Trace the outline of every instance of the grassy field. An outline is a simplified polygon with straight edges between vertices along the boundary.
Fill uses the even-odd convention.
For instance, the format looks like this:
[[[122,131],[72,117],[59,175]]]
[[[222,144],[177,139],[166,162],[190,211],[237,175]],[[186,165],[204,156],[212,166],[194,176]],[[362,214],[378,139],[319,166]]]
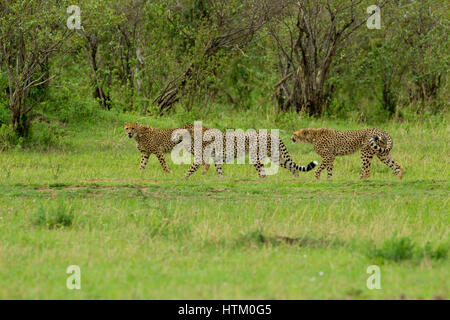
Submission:
[[[213,168],[205,176],[198,172],[186,181],[181,178],[189,166],[176,166],[167,158],[172,174],[163,173],[155,157],[151,158],[144,173],[138,171],[140,156],[133,142],[125,137],[122,127],[124,121],[138,119],[132,116],[116,115],[95,124],[68,125],[62,146],[45,151],[11,150],[0,153],[0,299],[41,299],[121,298],[154,299],[315,299],[448,298],[450,293],[449,228],[449,128],[447,118],[416,122],[395,122],[377,125],[391,134],[394,140],[393,156],[405,169],[403,181],[397,180],[389,168],[374,159],[371,179],[359,181],[360,160],[358,154],[336,159],[333,181],[328,181],[325,174],[317,182],[312,171],[295,178],[282,168],[277,175],[259,179],[252,165],[224,165],[224,179],[218,179]],[[302,127],[328,127],[352,129],[367,126],[336,121],[286,120],[283,125],[269,119],[243,122],[241,127],[279,128],[284,130],[281,135],[296,162],[303,165],[313,160],[321,160],[308,145],[294,145],[288,139],[294,129]],[[81,267],[81,290],[68,290],[66,269],[70,264]],[[377,264],[381,271],[381,290],[368,290],[366,268]],[[160,128],[180,125],[182,120],[140,120]],[[220,124],[221,128],[237,126],[225,117]],[[204,121],[207,126],[218,126],[218,121]]]

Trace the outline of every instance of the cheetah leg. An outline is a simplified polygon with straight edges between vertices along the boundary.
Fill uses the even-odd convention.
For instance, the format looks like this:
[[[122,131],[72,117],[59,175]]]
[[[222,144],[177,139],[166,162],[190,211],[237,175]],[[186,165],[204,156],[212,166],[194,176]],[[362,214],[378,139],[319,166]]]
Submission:
[[[210,168],[210,164],[209,163],[205,163],[204,165],[203,163],[202,170],[202,174],[206,174],[206,173],[209,169]]]
[[[373,154],[367,151],[363,151],[361,155],[362,166],[360,178],[363,179],[368,178],[370,175],[371,162],[373,158]]]
[[[186,174],[185,175],[184,177],[187,179],[188,178],[194,173],[197,171],[200,165],[201,164],[193,163]]]
[[[330,179],[331,179],[333,174],[334,162],[335,158],[333,157],[334,158],[330,158],[329,162],[328,160],[326,164],[327,172],[327,178]]]
[[[264,172],[264,166],[261,162],[261,160],[257,153],[251,152],[249,153],[249,157],[250,163],[254,166],[258,173],[258,176],[261,178],[265,178],[266,176]]]
[[[215,164],[216,172],[221,179],[223,176],[223,168],[222,164],[216,163]]]
[[[261,162],[260,160],[257,160],[255,164],[254,162],[254,166],[258,173],[258,176],[261,178],[265,178],[266,176],[266,174],[264,172],[264,166]]]
[[[298,178],[299,176],[299,171],[292,167],[290,167],[287,165],[288,161],[289,160],[282,156],[280,157],[279,166],[288,170],[296,177]]]
[[[318,168],[316,169],[315,173],[315,177],[316,179],[320,179],[320,177],[321,171],[325,169],[326,167],[326,165],[324,161],[322,161],[322,162]]]
[[[219,178],[223,178],[223,162],[225,158],[225,156],[223,153],[222,158],[221,160],[220,157],[216,156],[215,153],[212,154],[216,170],[216,172],[219,177]],[[209,164],[208,165],[209,167]]]
[[[290,171],[293,173],[294,177],[298,178],[299,176],[299,171],[294,169],[295,168],[291,168]]]
[[[377,156],[380,160],[382,162],[391,168],[394,172],[397,177],[401,180],[403,175],[403,168],[388,154],[386,155],[377,155]]]
[[[145,154],[143,153],[141,158],[140,165],[140,169],[141,171],[144,170],[148,162],[149,154]]]
[[[172,173],[172,172],[168,167],[167,165],[163,154],[157,153],[159,154],[156,154],[157,157],[164,171],[169,172],[167,173]]]
[[[316,179],[320,179],[320,175],[322,171],[326,168],[328,172],[328,178],[330,178],[332,177],[332,173],[333,167],[334,157],[323,157],[323,160],[319,167],[316,169],[315,174]],[[330,167],[331,169],[331,170],[329,169]]]

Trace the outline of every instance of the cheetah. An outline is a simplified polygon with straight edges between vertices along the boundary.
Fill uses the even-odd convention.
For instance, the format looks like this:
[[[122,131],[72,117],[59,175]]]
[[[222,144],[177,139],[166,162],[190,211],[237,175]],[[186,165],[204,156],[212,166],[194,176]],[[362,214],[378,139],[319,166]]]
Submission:
[[[259,177],[263,178],[266,176],[263,163],[266,157],[261,154],[267,155],[272,161],[277,160],[278,165],[290,171],[293,175],[297,177],[299,171],[304,172],[312,170],[319,162],[313,161],[306,166],[299,166],[292,160],[282,140],[266,131],[260,130],[249,134],[230,136],[223,132],[217,129],[210,129],[203,127],[202,135],[193,139],[202,139],[198,143],[201,147],[203,152],[215,142],[205,142],[206,139],[202,136],[208,131],[213,130],[222,137],[222,154],[216,154],[214,149],[210,154],[215,164],[216,170],[219,177],[223,177],[223,171],[222,164],[231,158],[235,159],[248,153],[251,161],[258,173]],[[185,175],[186,179],[196,172],[202,161],[194,162]],[[276,138],[275,149],[278,144],[278,150],[272,150],[272,143]],[[192,145],[190,152],[195,155],[194,145]],[[265,142],[265,147],[263,151],[261,145]],[[228,150],[231,146],[231,152]],[[278,159],[275,158],[277,153]],[[231,138],[232,140],[227,140]]]
[[[163,170],[168,173],[172,173],[171,172],[166,163],[164,154],[171,152],[176,145],[182,141],[172,141],[172,135],[174,131],[180,129],[180,128],[168,129],[158,129],[135,123],[125,123],[124,128],[126,133],[130,139],[134,138],[137,142],[136,146],[142,155],[140,163],[140,170],[144,170],[147,164],[150,155],[155,154]],[[189,131],[193,130],[193,124],[189,124],[181,128],[185,129]],[[209,168],[209,164],[204,164],[203,173],[205,173]]]
[[[316,153],[317,153],[323,158],[323,162],[317,169],[314,176],[319,179],[322,170],[327,169],[327,177],[332,179],[332,174],[335,157],[340,156],[349,155],[361,150],[362,168],[360,178],[364,179],[369,177],[370,173],[371,161],[375,155],[385,164],[391,168],[399,179],[402,179],[403,173],[403,168],[391,157],[390,152],[393,147],[393,141],[389,134],[376,128],[359,130],[341,131],[326,128],[314,129],[299,129],[293,133],[292,140],[295,143],[300,142],[312,144]]]

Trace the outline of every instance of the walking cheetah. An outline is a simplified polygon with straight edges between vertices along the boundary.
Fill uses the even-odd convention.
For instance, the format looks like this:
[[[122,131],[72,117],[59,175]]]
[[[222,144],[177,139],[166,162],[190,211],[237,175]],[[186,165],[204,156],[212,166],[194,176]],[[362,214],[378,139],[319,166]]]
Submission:
[[[124,127],[125,131],[129,138],[134,138],[137,142],[136,146],[142,155],[139,169],[144,170],[147,164],[150,155],[155,154],[165,172],[171,173],[171,171],[168,167],[165,160],[164,154],[171,152],[176,145],[181,142],[181,140],[173,142],[172,137],[172,133],[180,128],[168,129],[158,129],[135,123],[125,123]],[[181,129],[193,130],[193,124],[188,124]],[[203,168],[203,172],[207,171],[210,165],[205,164]]]
[[[361,149],[361,158],[362,162],[361,179],[368,178],[370,174],[371,161],[375,155],[385,164],[391,168],[399,179],[402,179],[403,171],[402,167],[394,160],[390,154],[393,145],[393,141],[389,134],[376,128],[359,130],[345,131],[324,128],[318,129],[299,129],[293,133],[292,140],[294,143],[301,142],[313,144],[314,150],[323,158],[323,162],[317,169],[314,176],[319,180],[321,171],[326,168],[328,178],[332,177],[333,166],[335,157],[352,154]]]
[[[191,145],[188,149],[195,157],[195,147],[199,145],[203,154],[215,141],[205,141],[204,137],[210,130],[221,131],[201,126],[200,134],[196,135],[194,124],[189,124],[180,128],[168,129],[157,129],[135,123],[126,123],[124,129],[129,138],[134,138],[137,142],[137,148],[142,154],[140,169],[144,170],[147,164],[149,156],[152,154],[156,155],[164,171],[171,172],[166,163],[164,154],[171,152],[176,145],[182,142],[182,134],[179,132],[180,139],[173,142],[172,137],[177,135],[175,131],[182,129],[188,131],[190,137],[190,141],[186,141]],[[287,169],[297,176],[299,171],[311,171],[318,163],[314,161],[305,166],[300,166],[293,162],[289,155],[283,142],[277,136],[276,138],[278,143],[279,165]],[[246,136],[244,146],[246,150],[237,150],[241,145],[238,141],[237,137],[230,143],[234,143],[234,154],[230,156],[234,158],[250,150],[250,158],[256,169],[260,177],[264,177],[263,164],[264,159],[259,154],[259,148],[249,148],[250,137]],[[222,165],[224,160],[227,159],[226,149],[227,141],[227,134],[223,133],[223,153],[221,158],[213,152],[209,155],[213,158],[215,165],[217,174],[221,177],[223,176],[223,170]],[[202,159],[193,163],[185,175],[185,178],[189,178],[193,173],[197,171],[200,165],[203,165],[203,174],[210,168],[207,159]],[[267,145],[267,155],[272,158],[271,147],[272,135],[266,133]],[[254,141],[258,142],[260,140],[251,140]],[[255,138],[258,139],[259,135]]]
[[[217,173],[221,178],[223,174],[222,164],[227,160],[234,159],[242,155],[249,154],[250,161],[257,170],[259,177],[265,177],[263,165],[266,155],[273,161],[275,160],[278,165],[290,171],[294,176],[298,176],[298,172],[304,172],[312,170],[318,163],[315,161],[310,162],[307,166],[299,166],[292,160],[282,140],[275,136],[265,131],[260,130],[253,133],[233,136],[233,140],[227,141],[231,138],[227,134],[219,130],[202,127],[202,135],[209,131],[213,130],[222,137],[221,146],[224,153],[216,155],[213,149],[210,155],[215,163]],[[201,147],[203,152],[215,142],[205,142],[204,136],[200,136],[193,139],[202,139],[198,143]],[[194,162],[185,175],[186,179],[190,177],[198,168],[201,162]],[[275,154],[272,154],[272,142],[276,140],[274,147]],[[194,154],[194,145],[191,145],[191,153]],[[265,150],[261,150],[261,145],[265,145]],[[228,150],[230,149],[234,152],[232,153]],[[278,159],[274,159],[277,154]],[[275,149],[278,144],[278,150]]]

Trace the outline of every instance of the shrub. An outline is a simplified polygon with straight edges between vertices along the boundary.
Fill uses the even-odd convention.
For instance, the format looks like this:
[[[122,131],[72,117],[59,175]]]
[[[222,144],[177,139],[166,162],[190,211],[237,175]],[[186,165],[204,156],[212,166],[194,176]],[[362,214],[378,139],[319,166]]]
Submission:
[[[65,134],[65,130],[58,125],[59,124],[42,122],[38,122],[32,124],[31,130],[31,134],[29,138],[26,142],[28,147],[42,148],[46,148],[59,145],[62,143],[62,139]]]
[[[5,102],[0,100],[0,125],[4,124],[8,124],[10,121],[10,117],[11,117],[9,108]],[[2,99],[1,95],[0,94],[0,99]]]
[[[4,151],[13,148],[20,148],[25,147],[42,149],[46,149],[50,147],[62,145],[62,139],[65,134],[65,130],[55,123],[35,122],[30,128],[30,134],[25,137],[19,137],[13,130],[11,125],[4,124],[0,125],[0,151]]]
[[[47,208],[41,207],[35,212],[33,223],[37,226],[44,226],[49,229],[53,229],[65,227],[70,227],[73,225],[75,216],[73,212],[73,208],[65,205],[64,202],[59,202],[56,206]]]
[[[427,242],[423,249],[419,252],[420,257],[427,257],[434,260],[443,260],[447,258],[448,254],[449,248],[448,244],[441,244],[434,248],[431,244],[432,243]]]
[[[391,239],[387,240],[379,246],[370,246],[367,252],[367,256],[372,259],[378,260],[382,263],[385,261],[391,261],[398,262],[406,260],[415,260],[417,261],[427,257],[434,260],[441,260],[447,258],[449,248],[447,244],[441,244],[434,248],[429,242],[423,247],[417,246],[410,238],[404,237],[400,238],[392,237]]]
[[[58,90],[51,88],[48,99],[40,103],[39,107],[39,111],[44,114],[49,115],[64,123],[72,123],[82,121],[89,121],[96,118],[97,114],[100,109],[97,102],[92,98],[90,94],[81,88],[69,87],[71,88],[65,88]]]
[[[3,151],[9,149],[13,147],[21,147],[23,142],[23,138],[16,135],[16,134],[13,130],[11,125],[2,124],[0,127],[0,151]]]
[[[414,253],[414,249],[415,245],[410,239],[405,237],[398,239],[394,237],[384,242],[380,247],[372,247],[369,251],[368,255],[372,258],[392,261],[396,261],[396,262],[412,258]]]

